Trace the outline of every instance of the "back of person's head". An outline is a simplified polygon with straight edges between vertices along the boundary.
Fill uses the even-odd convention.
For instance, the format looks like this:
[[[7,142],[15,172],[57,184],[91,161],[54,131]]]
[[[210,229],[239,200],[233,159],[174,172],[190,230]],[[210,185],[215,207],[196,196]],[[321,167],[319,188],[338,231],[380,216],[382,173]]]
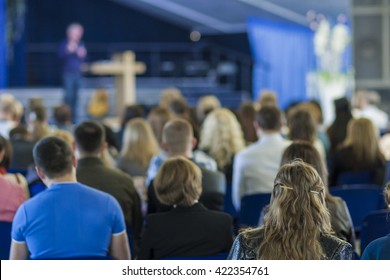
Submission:
[[[162,135],[162,141],[166,148],[170,154],[181,155],[187,152],[191,147],[193,139],[193,130],[191,124],[187,121],[183,119],[174,119],[165,124]]]
[[[335,98],[334,102],[336,117],[336,119],[338,115],[344,113],[351,113],[351,107],[350,103],[348,99],[344,97],[336,99]]]
[[[77,149],[82,153],[92,155],[100,153],[100,152],[105,141],[105,133],[104,129],[102,125],[96,122],[92,121],[84,121],[75,128],[74,135]]]
[[[157,107],[151,110],[149,114],[147,119],[159,144],[161,145],[162,141],[162,132],[165,124],[172,119],[172,115],[171,114],[167,108]]]
[[[6,139],[2,136],[0,134],[0,156],[1,154],[0,167],[3,168],[7,169],[9,168],[11,164],[12,154],[13,154],[11,142]]]
[[[161,94],[159,106],[163,108],[169,109],[171,102],[178,99],[183,99],[183,97],[181,91],[177,88],[173,87],[171,88],[167,88],[163,90]]]
[[[9,139],[13,141],[16,140],[26,140],[26,142],[29,138],[29,133],[26,127],[21,125],[18,125],[18,126],[10,130],[9,135]]]
[[[275,106],[262,106],[256,115],[256,119],[257,123],[262,130],[267,131],[278,131],[281,129],[282,121],[282,114],[280,110]]]
[[[46,137],[39,141],[34,147],[33,152],[33,156],[35,164],[42,172],[44,175],[50,179],[54,179],[59,178],[72,173],[73,167],[73,154],[71,146],[61,139],[56,137]]]
[[[240,106],[237,112],[238,118],[239,121],[243,130],[245,140],[250,143],[258,140],[257,134],[254,125],[253,125],[256,119],[256,110],[254,105],[250,102],[243,102]]]
[[[152,130],[148,122],[141,118],[134,118],[127,123],[123,136],[123,145],[121,153],[122,156],[137,161],[141,166],[147,167],[151,159],[154,155],[158,153],[159,147]]]
[[[277,95],[275,91],[267,89],[263,89],[260,93],[260,95],[258,101],[260,108],[263,106],[273,106],[277,107]]]
[[[323,250],[320,241],[320,237],[321,233],[331,233],[330,215],[325,204],[325,188],[320,176],[314,168],[308,164],[300,160],[295,160],[282,166],[276,176],[274,189],[272,195],[273,199],[268,212],[265,216],[264,221],[264,229],[265,227],[264,239],[257,252],[257,259],[284,259],[289,260],[320,259],[323,255]],[[304,238],[301,237],[304,232]]]
[[[122,117],[121,123],[121,127],[123,130],[128,122],[129,121],[135,118],[143,118],[145,113],[144,108],[140,105],[128,105],[124,110]]]
[[[15,97],[9,94],[3,93],[0,96],[0,119],[8,120],[12,120],[16,112],[15,103]]]
[[[189,160],[183,157],[178,157],[169,159],[163,163],[154,181],[155,188],[157,197],[162,204],[169,205],[175,205],[183,207],[189,207],[198,201],[202,191],[202,174],[200,168],[195,164]]]
[[[169,106],[169,110],[175,115],[181,117],[185,116],[189,114],[189,108],[187,102],[184,98],[177,98],[179,99],[172,100],[172,101]]]
[[[32,108],[29,113],[29,122],[38,122],[43,123],[47,121],[47,117],[46,108],[43,106],[36,106]]]
[[[316,136],[316,128],[315,123],[313,118],[308,111],[298,108],[296,110],[292,110],[288,116],[289,138],[292,140],[300,140],[309,141],[310,143],[314,143]]]
[[[210,112],[217,108],[221,108],[221,104],[219,100],[216,96],[212,95],[208,95],[200,98],[199,99],[196,106],[197,116],[199,122],[203,122],[203,121]]]
[[[217,108],[207,116],[202,126],[201,139],[199,146],[202,149],[208,152],[216,161],[220,170],[223,170],[226,165],[230,164],[234,155],[245,147],[245,143],[241,127],[235,115],[229,110],[225,108]]]
[[[62,125],[67,124],[72,122],[72,111],[69,105],[65,104],[62,104],[55,107],[54,106],[53,112],[53,116],[56,123]]]
[[[59,138],[65,141],[66,143],[72,147],[74,142],[74,139],[73,134],[68,131],[59,129],[52,132],[50,136]]]
[[[15,100],[14,105],[14,109],[13,120],[19,123],[20,122],[22,118],[24,113],[24,109],[23,105],[19,100]]]
[[[358,119],[351,119],[348,124],[347,131],[347,135],[345,141],[343,142],[343,146],[352,148],[356,164],[361,165],[374,164],[379,158],[384,161],[384,157],[380,151],[379,144],[378,145],[379,134],[372,122],[366,118],[360,118]]]

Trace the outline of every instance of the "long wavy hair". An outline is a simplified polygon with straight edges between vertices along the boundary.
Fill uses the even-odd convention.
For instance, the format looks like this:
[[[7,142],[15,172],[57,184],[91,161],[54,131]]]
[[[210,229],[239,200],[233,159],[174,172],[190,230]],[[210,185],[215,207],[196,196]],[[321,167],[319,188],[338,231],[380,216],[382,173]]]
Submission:
[[[159,149],[157,141],[150,126],[148,122],[141,118],[134,118],[126,124],[124,133],[123,138],[123,146],[121,152],[121,156],[138,162],[141,166],[146,168],[149,164],[151,159],[154,155],[158,153]]]
[[[204,121],[201,133],[201,140],[199,146],[201,149],[205,151],[216,160],[219,169],[222,170],[229,164],[230,164],[234,155],[245,147],[245,143],[241,127],[236,117],[230,110],[223,108],[219,108],[211,112]]]
[[[300,160],[295,160],[291,162],[283,165],[280,169],[276,177],[274,190],[272,195],[273,199],[268,212],[265,216],[264,221],[264,227],[260,229],[264,229],[264,238],[257,250],[257,259],[280,260],[304,260],[311,259],[316,260],[321,259],[324,254],[320,241],[320,235],[324,233],[331,233],[330,215],[325,204],[325,190],[324,185],[320,176],[314,168]],[[247,238],[248,242],[257,238],[259,234],[259,229],[249,229],[243,233]]]
[[[352,119],[348,124],[347,130],[347,134],[346,138],[342,144],[342,147],[351,147],[353,152],[356,167],[363,167],[374,164],[379,160],[385,162],[385,159],[379,148],[378,137],[379,136],[373,124],[369,119],[365,118],[361,118],[357,119]]]

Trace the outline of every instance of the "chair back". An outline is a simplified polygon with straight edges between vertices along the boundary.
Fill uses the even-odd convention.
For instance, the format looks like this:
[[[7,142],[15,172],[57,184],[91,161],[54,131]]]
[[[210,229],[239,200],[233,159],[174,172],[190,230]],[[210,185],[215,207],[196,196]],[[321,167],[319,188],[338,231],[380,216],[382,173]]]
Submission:
[[[337,187],[330,189],[331,193],[335,196],[338,196],[344,199],[348,207],[354,226],[355,232],[360,232],[364,219],[370,212],[383,209],[383,197],[382,193],[383,187],[375,185],[369,185],[363,184],[361,185],[344,185],[340,187]]]
[[[10,222],[5,222],[1,221],[0,224],[0,259],[3,260],[8,260],[9,258],[9,254],[11,242],[11,235],[12,223]]]
[[[224,204],[224,212],[230,214],[233,218],[237,216],[237,212],[233,204],[232,197],[232,185],[231,183],[227,183],[225,199]]]
[[[364,252],[364,250],[370,242],[381,237],[385,236],[390,233],[390,214],[389,210],[378,210],[371,213],[365,217],[360,235],[360,241],[361,239],[360,248],[361,252]]]
[[[256,227],[258,224],[261,211],[264,207],[270,203],[271,193],[263,193],[261,194],[255,194],[244,196],[241,201],[241,207],[239,215],[239,223],[240,227]]]

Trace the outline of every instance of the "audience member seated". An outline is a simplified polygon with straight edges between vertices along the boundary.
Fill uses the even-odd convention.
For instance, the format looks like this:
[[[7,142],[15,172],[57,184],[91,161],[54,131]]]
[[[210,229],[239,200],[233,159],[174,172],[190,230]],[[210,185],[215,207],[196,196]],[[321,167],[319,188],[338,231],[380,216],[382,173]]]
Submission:
[[[361,259],[364,260],[390,260],[390,234],[387,234],[389,235],[377,239],[373,241],[367,246],[362,255]],[[384,195],[385,199],[388,209],[390,208],[390,184],[387,184],[384,190]]]
[[[288,120],[289,136],[290,140],[294,141],[298,140],[307,141],[314,145],[314,146],[318,151],[321,156],[325,161],[326,155],[324,146],[321,141],[317,137],[317,130],[316,125],[314,119],[307,109],[303,109],[302,105],[298,105],[289,112],[288,116]]]
[[[140,118],[135,118],[128,122],[125,128],[123,138],[123,146],[117,161],[117,167],[132,176],[139,176],[146,177],[148,168],[151,158],[159,152],[159,147],[151,128],[148,122]]]
[[[210,112],[212,112],[214,109],[221,108],[221,104],[217,97],[213,95],[208,95],[200,98],[199,99],[197,103],[196,110],[197,118],[199,123],[202,124],[204,120]]]
[[[201,167],[202,177],[202,185],[203,191],[200,200],[209,210],[223,210],[224,204],[224,199],[226,191],[226,183],[225,176],[221,173],[208,170],[202,167],[194,158],[194,154],[192,149],[195,144],[196,140],[193,136],[192,128],[189,122],[183,119],[176,119],[167,123],[164,127],[162,136],[163,140],[162,146],[165,150],[168,158],[183,156],[190,159],[200,167]],[[160,203],[156,196],[153,180],[150,185],[148,188],[148,213],[152,213],[170,210],[171,206],[164,205]],[[162,161],[160,165],[164,163]]]
[[[243,131],[244,137],[246,144],[250,144],[255,142],[259,139],[257,135],[256,130],[253,124],[255,122],[256,118],[256,111],[254,105],[250,102],[243,102],[237,111],[238,119],[241,125]]]
[[[26,170],[33,165],[33,159],[32,154],[33,148],[35,143],[31,141],[30,136],[27,129],[24,126],[20,125],[11,130],[9,134],[10,139],[12,147],[13,147],[13,151],[10,168],[13,169]]]
[[[0,135],[8,139],[10,130],[17,126],[17,122],[14,119],[16,111],[15,100],[13,96],[9,94],[1,94],[0,97]]]
[[[109,255],[115,259],[130,259],[130,253],[123,215],[117,201],[111,196],[81,184],[77,182],[75,169],[76,161],[71,148],[67,143],[56,137],[43,138],[35,147],[33,154],[38,173],[49,189],[23,204],[18,210],[15,216],[12,228],[12,241],[10,255],[10,259],[56,259],[86,257],[103,257]]]
[[[149,115],[148,120],[151,125],[155,135],[159,143],[161,149],[160,153],[152,158],[148,168],[146,185],[149,185],[151,181],[156,175],[161,165],[168,157],[162,146],[162,133],[164,126],[169,120],[173,119],[173,115],[164,109],[156,107],[158,108],[153,109]],[[197,143],[198,138],[194,138],[193,149],[193,160],[200,166],[211,171],[217,171],[217,164],[215,160],[204,152],[200,150],[196,149]],[[192,131],[194,129],[191,123]]]
[[[77,175],[78,181],[91,187],[107,193],[113,196],[119,203],[122,209],[125,218],[126,226],[132,227],[134,234],[135,245],[138,246],[142,223],[141,203],[140,198],[134,186],[133,180],[130,176],[119,170],[105,166],[101,158],[107,146],[105,142],[105,132],[102,126],[98,123],[90,121],[85,121],[77,126],[74,133],[75,135],[76,151],[78,156]]]
[[[126,126],[124,133],[122,149],[118,158],[116,166],[123,171],[133,177],[135,186],[143,203],[143,210],[146,211],[147,194],[146,191],[146,177],[150,159],[159,152],[159,147],[149,124],[143,119],[139,118],[131,119]]]
[[[26,178],[20,173],[9,173],[6,171],[10,168],[12,156],[13,152],[11,142],[4,138],[5,137],[0,136],[0,151],[2,155],[0,163],[0,174],[7,180],[22,189],[26,197],[29,198],[30,194],[28,190],[28,186]]]
[[[19,207],[27,198],[25,193],[21,186],[16,184],[8,179],[5,175],[0,172],[0,221],[12,222],[16,211]],[[0,141],[0,162],[3,162],[5,155],[7,147],[4,145],[4,141]],[[0,138],[4,139],[1,135]]]
[[[223,108],[219,108],[210,113],[206,118],[202,125],[201,138],[199,148],[216,160],[218,168],[218,170],[225,174],[227,182],[231,185],[232,177],[234,156],[245,147],[245,143],[241,127],[236,117],[230,110]]]
[[[282,123],[282,116],[281,112],[277,107],[269,106],[263,106],[256,115],[255,127],[259,136],[259,140],[253,144],[236,154],[234,161],[233,168],[232,198],[233,204],[238,212],[240,210],[241,198],[246,195],[261,193],[272,193],[273,181],[279,168],[282,155],[285,149],[291,142],[282,138],[280,131]]]
[[[172,209],[167,212],[148,215],[144,232],[142,237],[141,248],[139,259],[158,259],[172,257],[194,257],[215,255],[222,252],[226,252],[230,249],[232,242],[232,218],[227,214],[215,211],[208,210],[198,201],[202,191],[202,187],[201,183],[202,173],[200,169],[191,161],[182,157],[167,160],[161,167],[155,181],[155,188],[157,197],[162,204],[169,205]]]
[[[31,135],[33,143],[34,142],[36,142],[43,138],[48,136],[50,134],[51,130],[48,124],[46,110],[46,108],[42,106],[36,105],[38,106],[33,106],[31,111],[29,113],[27,119],[27,123],[29,132]]]
[[[268,89],[262,89],[259,95],[257,102],[254,103],[254,105],[257,111],[262,107],[267,106],[271,106],[278,107],[278,104],[277,95],[275,91]]]
[[[350,216],[348,208],[345,201],[341,197],[332,196],[329,191],[328,184],[328,174],[326,164],[312,144],[302,141],[297,141],[290,145],[285,151],[282,157],[281,165],[285,164],[298,158],[299,159],[315,168],[324,183],[325,202],[329,210],[332,228],[336,236],[350,243],[355,247],[355,237],[352,220]]]
[[[384,157],[380,150],[378,143],[378,136],[375,127],[369,119],[361,118],[359,119],[352,119],[348,125],[347,136],[345,140],[342,144],[336,151],[330,166],[330,186],[334,186],[338,184],[339,176],[346,172],[370,172],[372,175],[372,184],[383,185],[386,167],[386,162]]]
[[[366,118],[372,121],[375,127],[380,130],[387,130],[389,125],[389,117],[387,113],[378,108],[380,104],[381,100],[380,96],[377,92],[373,91],[368,91],[362,90],[364,91],[358,91],[355,97],[355,104],[356,108],[352,111],[355,118]]]
[[[162,89],[159,105],[159,107],[164,108],[169,110],[171,104],[173,100],[183,99],[182,93],[181,92],[178,88],[174,87],[170,87],[172,88],[167,88],[163,90]]]
[[[121,126],[119,131],[117,134],[117,140],[120,148],[123,148],[122,145],[123,136],[127,123],[131,120],[135,118],[144,118],[145,114],[144,108],[140,105],[134,104],[136,105],[130,105],[125,108],[122,117],[121,122]]]
[[[345,98],[341,98],[334,101],[335,111],[335,119],[328,129],[327,128],[327,132],[330,142],[330,149],[329,154],[331,158],[341,143],[345,140],[347,132],[347,127],[350,120],[353,119],[350,106],[349,100]]]
[[[67,130],[65,131],[73,132],[72,114],[72,110],[69,105],[63,104],[54,107],[53,111],[54,125],[54,129]]]
[[[235,240],[230,252],[228,259],[237,260],[308,260],[331,259],[351,259],[353,254],[352,245],[332,235],[330,216],[325,203],[325,188],[321,178],[313,167],[299,160],[297,160],[282,166],[276,176],[269,210],[264,219],[264,227],[248,229],[239,234]]]

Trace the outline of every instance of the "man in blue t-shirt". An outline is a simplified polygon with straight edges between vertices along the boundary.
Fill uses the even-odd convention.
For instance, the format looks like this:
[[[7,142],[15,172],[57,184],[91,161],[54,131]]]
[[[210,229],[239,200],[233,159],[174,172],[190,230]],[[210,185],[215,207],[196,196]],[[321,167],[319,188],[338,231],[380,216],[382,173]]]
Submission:
[[[48,187],[48,189],[20,206],[14,218],[12,229],[12,241],[10,255],[10,259],[66,259],[89,258],[103,258],[109,255],[115,259],[130,259],[130,253],[123,214],[118,202],[110,195],[81,184],[77,183],[75,170],[76,160],[69,145],[59,138],[49,137],[43,139],[36,144],[33,151],[33,155],[38,175]]]

